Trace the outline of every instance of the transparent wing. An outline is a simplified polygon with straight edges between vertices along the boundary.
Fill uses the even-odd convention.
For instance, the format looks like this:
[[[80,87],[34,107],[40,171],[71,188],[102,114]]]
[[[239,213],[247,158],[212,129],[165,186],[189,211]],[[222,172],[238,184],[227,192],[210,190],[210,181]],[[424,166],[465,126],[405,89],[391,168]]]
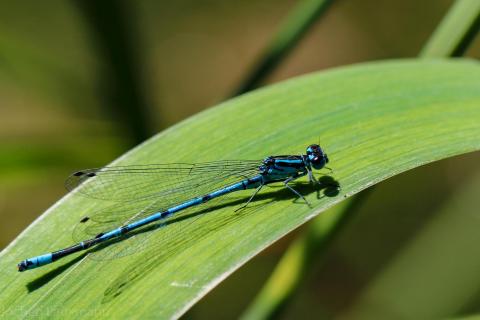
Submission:
[[[85,170],[73,175],[67,180],[67,184],[70,189],[83,184],[79,192],[89,197],[107,200],[123,201],[85,215],[76,226],[73,233],[74,240],[78,242],[92,238],[101,233],[107,232],[132,222],[162,211],[196,197],[201,196],[258,173],[258,162],[221,162],[194,165],[180,164],[141,166],[111,167],[106,168]],[[190,209],[158,222],[138,229],[108,243],[108,250],[99,250],[95,255],[103,260],[126,255],[140,250],[153,229],[158,228],[184,215],[188,215],[198,209]],[[201,205],[198,210],[208,210],[216,201]],[[224,200],[225,196],[218,200]]]
[[[240,160],[242,161],[219,161],[196,164],[164,164],[117,166],[82,170],[74,173],[65,181],[66,189],[72,190],[80,186],[78,192],[88,197],[97,199],[127,202],[143,199],[150,199],[158,197],[174,197],[178,199],[178,194],[184,194],[183,199],[190,197],[195,189],[196,196],[212,191],[220,184],[226,184],[227,180],[233,181],[242,178],[250,177],[258,173],[258,168],[262,161]]]
[[[79,223],[75,226],[73,233],[73,239],[77,242],[92,238],[100,233],[109,231],[126,224],[140,219],[166,209],[178,203],[178,200],[174,196],[169,199],[160,199],[154,200],[150,199],[133,202],[126,202],[118,203],[99,210],[82,218]],[[132,231],[112,240],[106,242],[93,249],[90,256],[93,260],[108,260],[118,258],[140,252],[147,248],[147,242],[157,230],[178,222],[184,224],[184,220],[192,223],[213,209],[218,208],[220,203],[232,201],[230,197],[220,197],[202,205],[184,210],[174,215]],[[241,198],[244,200],[232,203],[232,205],[242,204],[245,199]],[[169,232],[170,237],[173,232]]]
[[[74,240],[78,242],[95,237],[100,233],[109,231],[124,225],[141,219],[196,197],[204,195],[238,181],[258,174],[258,167],[262,161],[218,161],[209,163],[193,164],[168,164],[121,166],[82,170],[71,175],[66,182],[67,189],[71,190],[80,186],[77,192],[88,197],[97,199],[117,201],[118,203],[88,214],[82,218],[75,228],[73,234]],[[91,256],[95,259],[111,259],[131,254],[143,250],[147,239],[151,236],[153,230],[160,228],[177,220],[191,215],[193,211],[207,211],[216,201],[212,201],[197,208],[186,210],[151,225],[145,226],[99,246]]]
[[[98,234],[109,231],[133,221],[155,213],[162,209],[157,200],[148,199],[135,202],[118,203],[99,210],[82,218],[79,223],[75,226],[72,236],[75,242],[80,242],[84,240],[93,238]],[[145,226],[130,233],[125,234],[104,244],[95,248],[91,257],[95,260],[107,260],[132,254],[143,250],[146,241],[152,233],[148,232],[160,227],[160,223],[149,226]]]

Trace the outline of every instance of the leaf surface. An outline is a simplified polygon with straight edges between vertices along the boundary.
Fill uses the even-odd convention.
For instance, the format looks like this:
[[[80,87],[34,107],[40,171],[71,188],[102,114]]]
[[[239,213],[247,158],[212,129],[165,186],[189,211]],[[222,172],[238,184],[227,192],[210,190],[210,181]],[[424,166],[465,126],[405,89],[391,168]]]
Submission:
[[[16,272],[16,264],[25,258],[56,250],[72,244],[72,232],[76,223],[87,214],[112,204],[104,201],[96,201],[74,193],[63,198],[38,219],[0,254],[0,316],[16,318],[31,316],[46,318],[50,316],[88,318],[92,317],[165,318],[178,317],[223,279],[273,242],[338,202],[389,177],[430,162],[480,149],[480,65],[474,61],[459,59],[455,60],[397,60],[356,65],[312,74],[280,83],[228,101],[179,123],[134,149],[116,161],[114,165],[202,162],[227,159],[260,159],[270,155],[305,153],[305,147],[319,140],[329,157],[334,173],[330,176],[342,187],[338,193],[325,189],[316,189],[304,182],[294,185],[312,204],[311,208],[295,198],[294,194],[283,188],[266,188],[246,210],[234,212],[252,193],[248,190],[214,204],[213,210],[201,210],[184,215],[164,228],[149,233],[140,252],[117,259],[107,260],[90,259],[97,253],[81,254],[63,259],[51,265],[21,273]]]

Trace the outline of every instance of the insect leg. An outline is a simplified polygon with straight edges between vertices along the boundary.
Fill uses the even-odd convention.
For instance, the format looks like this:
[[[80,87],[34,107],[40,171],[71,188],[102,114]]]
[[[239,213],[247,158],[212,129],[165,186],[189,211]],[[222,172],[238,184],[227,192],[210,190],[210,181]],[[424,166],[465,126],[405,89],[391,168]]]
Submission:
[[[285,187],[286,187],[290,190],[300,198],[302,198],[309,207],[311,207],[310,203],[306,200],[306,198],[297,191],[287,184],[290,182],[296,179],[298,177],[290,177],[284,181]]]
[[[235,212],[236,212],[243,209],[248,206],[248,205],[259,191],[261,190],[264,185],[265,184],[262,184],[258,187],[257,187],[255,191],[246,203],[246,204],[236,209]]]
[[[321,184],[318,180],[314,175],[312,170],[307,168],[307,173],[309,180],[312,184],[316,184],[321,185]],[[329,170],[329,173],[326,174],[320,173],[319,174],[324,176],[333,173],[333,169],[332,169],[328,167],[323,167],[328,170]]]
[[[329,173],[333,173],[333,169],[332,169],[329,167],[325,166],[324,168],[329,170]]]
[[[307,168],[308,172],[308,176],[309,180],[312,184],[320,184],[319,182],[313,174],[312,170],[308,170]]]

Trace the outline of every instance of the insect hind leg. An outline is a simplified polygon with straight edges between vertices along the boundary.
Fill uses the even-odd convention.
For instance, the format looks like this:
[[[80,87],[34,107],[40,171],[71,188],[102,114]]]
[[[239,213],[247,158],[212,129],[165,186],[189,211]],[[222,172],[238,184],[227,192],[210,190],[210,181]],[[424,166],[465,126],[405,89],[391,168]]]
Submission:
[[[248,205],[258,193],[262,188],[264,185],[265,184],[260,184],[260,186],[256,188],[255,192],[252,195],[249,199],[244,205],[240,207],[233,211],[237,212],[247,207]]]
[[[297,178],[291,177],[287,179],[284,182],[285,187],[287,188],[300,198],[303,199],[308,206],[311,207],[311,205],[306,199],[304,196],[294,189],[289,185],[287,184],[290,182],[296,179]]]

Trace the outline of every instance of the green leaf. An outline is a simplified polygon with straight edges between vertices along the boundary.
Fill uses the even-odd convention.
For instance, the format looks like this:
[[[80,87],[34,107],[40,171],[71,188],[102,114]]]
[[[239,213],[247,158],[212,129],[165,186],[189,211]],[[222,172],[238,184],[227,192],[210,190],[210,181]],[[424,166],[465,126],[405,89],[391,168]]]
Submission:
[[[149,235],[142,252],[115,260],[97,261],[88,255],[67,258],[54,264],[20,274],[15,271],[16,263],[25,258],[58,249],[71,244],[71,233],[76,222],[86,214],[106,205],[74,194],[64,198],[42,216],[0,254],[0,316],[16,317],[33,316],[75,316],[79,318],[100,315],[104,317],[147,317],[166,318],[179,316],[224,278],[263,249],[290,231],[342,200],[391,176],[433,161],[480,149],[480,64],[467,60],[398,60],[352,66],[313,74],[284,82],[226,102],[219,106],[201,113],[165,131],[119,159],[116,164],[179,162],[200,162],[221,159],[255,159],[277,154],[303,153],[306,146],[320,139],[330,158],[334,179],[340,183],[341,189],[338,195],[315,191],[311,185],[296,185],[312,204],[313,208],[294,200],[293,194],[282,188],[270,188],[262,192],[248,210],[233,212],[251,193],[246,191],[234,205],[230,202],[208,213],[179,221]]]

